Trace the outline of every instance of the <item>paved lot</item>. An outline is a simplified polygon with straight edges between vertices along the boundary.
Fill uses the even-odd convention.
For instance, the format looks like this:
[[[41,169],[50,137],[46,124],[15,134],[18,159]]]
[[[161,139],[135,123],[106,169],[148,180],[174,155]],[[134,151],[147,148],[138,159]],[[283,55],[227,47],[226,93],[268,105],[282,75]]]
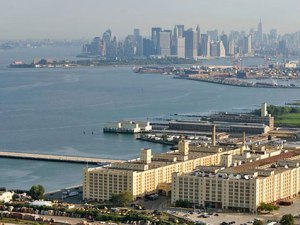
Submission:
[[[293,199],[293,204],[290,206],[281,206],[279,210],[268,214],[261,214],[239,213],[221,213],[217,212],[218,216],[210,215],[209,218],[199,218],[199,214],[197,210],[192,215],[188,213],[189,210],[174,208],[166,208],[167,212],[189,219],[192,221],[199,221],[213,225],[218,225],[223,222],[227,222],[235,221],[235,225],[246,224],[250,225],[254,219],[259,219],[266,223],[269,221],[279,221],[283,215],[287,214],[291,214],[295,216],[300,214],[300,197]],[[295,218],[295,224],[300,224],[300,218]]]
[[[57,191],[45,194],[45,198],[51,200],[56,200],[65,202],[74,204],[78,204],[82,203],[82,186],[75,186],[77,187],[72,187],[59,190],[57,190]],[[63,192],[67,192],[65,191],[74,192],[78,192],[78,195],[74,196],[70,196],[70,197],[67,196],[62,194]]]

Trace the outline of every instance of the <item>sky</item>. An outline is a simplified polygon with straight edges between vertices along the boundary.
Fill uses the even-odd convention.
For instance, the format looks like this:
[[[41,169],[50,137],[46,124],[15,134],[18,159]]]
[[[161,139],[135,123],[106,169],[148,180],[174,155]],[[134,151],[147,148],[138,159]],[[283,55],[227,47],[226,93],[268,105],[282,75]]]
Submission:
[[[0,39],[30,39],[53,38],[91,38],[95,36],[101,36],[106,29],[110,28],[117,37],[123,38],[130,33],[132,33],[134,28],[140,28],[142,36],[150,36],[151,27],[158,26],[167,29],[172,29],[175,24],[183,24],[188,28],[190,27],[195,28],[198,23],[202,31],[217,29],[221,32],[224,31],[227,33],[231,30],[244,30],[248,33],[251,28],[257,29],[257,24],[261,18],[264,32],[268,32],[271,28],[276,28],[279,33],[295,32],[300,30],[300,0],[182,0],[0,0]]]

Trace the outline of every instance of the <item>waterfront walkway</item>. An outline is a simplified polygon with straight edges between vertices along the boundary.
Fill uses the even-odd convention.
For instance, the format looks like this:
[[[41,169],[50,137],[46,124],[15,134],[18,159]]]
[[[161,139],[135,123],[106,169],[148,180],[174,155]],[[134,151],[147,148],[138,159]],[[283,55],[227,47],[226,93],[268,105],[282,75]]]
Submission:
[[[91,164],[95,164],[105,162],[110,163],[117,162],[121,162],[122,160],[107,159],[99,158],[90,158],[86,157],[70,156],[57,155],[37,154],[28,153],[10,152],[0,152],[0,158],[7,158],[20,159],[37,160],[52,161],[63,162],[74,163]]]

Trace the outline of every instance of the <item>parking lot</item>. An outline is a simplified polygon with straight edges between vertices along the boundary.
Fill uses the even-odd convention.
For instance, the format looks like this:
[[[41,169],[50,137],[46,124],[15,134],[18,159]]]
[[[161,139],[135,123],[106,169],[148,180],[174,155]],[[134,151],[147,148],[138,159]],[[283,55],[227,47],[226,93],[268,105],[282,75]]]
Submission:
[[[239,213],[221,213],[223,212],[205,213],[204,211],[194,210],[181,209],[177,208],[169,208],[166,210],[167,212],[192,221],[197,222],[213,225],[219,225],[223,222],[230,223],[231,221],[233,225],[248,225],[252,224],[255,219],[258,219],[262,221],[266,224],[271,221],[279,221],[283,215],[287,214],[291,214],[295,216],[300,214],[300,197],[293,199],[293,204],[289,206],[281,206],[279,210],[266,214],[261,214]],[[300,224],[300,218],[295,218],[295,224]]]
[[[59,190],[57,190],[57,191],[45,194],[45,199],[52,200],[56,200],[65,202],[74,204],[78,204],[82,203],[82,186],[75,186],[77,187],[72,187]],[[62,194],[66,192],[71,193],[79,193],[73,196],[68,196],[68,194]]]

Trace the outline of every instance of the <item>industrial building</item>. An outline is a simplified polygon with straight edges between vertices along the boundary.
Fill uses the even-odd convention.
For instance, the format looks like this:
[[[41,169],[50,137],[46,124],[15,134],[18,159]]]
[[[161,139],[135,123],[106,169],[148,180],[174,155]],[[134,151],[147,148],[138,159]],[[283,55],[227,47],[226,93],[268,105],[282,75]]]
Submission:
[[[225,210],[235,210],[247,212],[257,212],[259,206],[262,202],[267,203],[272,203],[292,198],[298,195],[300,191],[300,150],[286,151],[275,149],[274,151],[264,152],[264,154],[251,154],[247,152],[239,156],[234,156],[229,154],[221,156],[221,163],[217,166],[201,166],[190,173],[174,173],[172,180],[172,202],[179,200],[186,200],[198,206],[208,208],[215,208]]]
[[[103,129],[103,132],[110,133],[135,133],[148,132],[152,130],[152,125],[151,127],[150,122],[145,122],[127,121],[123,121],[119,122],[111,122],[107,123]]]
[[[241,133],[245,132],[251,134],[264,134],[269,132],[270,131],[270,127],[264,124],[257,123],[227,122],[220,122],[222,121],[215,122],[203,121],[181,120],[178,120],[174,121],[170,121],[168,125],[168,129],[171,130],[193,131],[209,131],[214,124],[216,127],[217,132],[237,133]]]
[[[219,121],[227,122],[244,123],[248,123],[263,124],[267,125],[272,131],[274,128],[274,117],[273,117],[269,114],[268,113],[267,108],[267,104],[263,103],[261,107],[261,114],[262,115],[258,116],[251,114],[240,114],[223,112],[216,114],[211,115],[210,117],[210,121],[214,122]]]
[[[190,172],[199,166],[208,166],[219,165],[223,155],[227,154],[234,155],[240,155],[244,151],[243,147],[227,148],[220,148],[219,146],[215,146],[216,140],[214,137],[212,146],[189,149],[189,141],[179,141],[178,150],[152,155],[151,149],[142,149],[141,152],[140,158],[137,159],[119,163],[112,163],[110,167],[94,168],[84,168],[83,189],[83,199],[92,199],[97,201],[101,201],[110,199],[111,195],[120,193],[124,191],[129,191],[136,198],[149,193],[162,192],[167,195],[170,195],[172,175],[175,172]]]

